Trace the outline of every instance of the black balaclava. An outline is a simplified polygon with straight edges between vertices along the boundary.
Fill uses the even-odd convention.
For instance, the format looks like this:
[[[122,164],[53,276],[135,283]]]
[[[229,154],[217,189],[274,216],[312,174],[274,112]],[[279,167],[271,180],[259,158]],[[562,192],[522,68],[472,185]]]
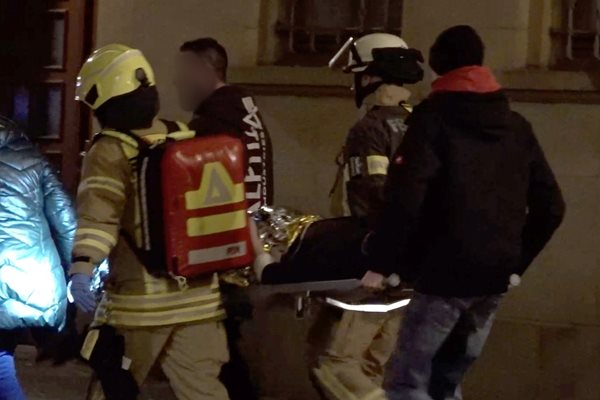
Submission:
[[[413,84],[423,80],[424,72],[420,64],[424,61],[421,52],[415,49],[393,48],[382,48],[372,49],[373,60],[363,72],[355,73],[355,85],[354,83],[356,105],[360,108],[365,98],[375,91],[383,84],[391,84],[401,86],[405,84]],[[380,77],[381,81],[364,86],[361,85],[362,77],[366,75]]]
[[[151,127],[154,119],[157,115],[159,110],[159,96],[156,86],[145,86],[143,85],[134,91],[111,99],[105,103],[96,110],[95,114],[100,124],[104,128],[109,128],[124,132],[140,129],[145,129]]]
[[[480,66],[483,64],[485,48],[483,41],[473,27],[465,25],[459,25],[448,29],[441,33],[430,50],[430,56],[429,63],[434,72],[441,76],[453,70],[463,67],[476,65]]]

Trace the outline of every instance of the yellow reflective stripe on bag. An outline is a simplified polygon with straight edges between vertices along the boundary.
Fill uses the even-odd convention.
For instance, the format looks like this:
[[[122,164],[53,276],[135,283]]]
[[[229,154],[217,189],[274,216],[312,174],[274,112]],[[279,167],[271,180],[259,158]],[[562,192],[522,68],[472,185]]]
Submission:
[[[187,233],[189,237],[196,237],[231,231],[244,228],[247,224],[247,214],[245,210],[234,211],[234,212],[195,218],[191,218],[187,220]]]

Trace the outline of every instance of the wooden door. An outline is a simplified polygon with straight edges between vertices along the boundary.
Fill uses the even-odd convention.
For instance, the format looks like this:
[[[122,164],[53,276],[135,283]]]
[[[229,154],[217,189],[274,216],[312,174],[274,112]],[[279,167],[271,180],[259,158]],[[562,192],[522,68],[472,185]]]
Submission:
[[[13,48],[12,54],[4,54],[0,62],[11,64],[14,56],[21,67],[14,70],[6,70],[0,85],[0,112],[12,118],[23,127],[57,168],[63,181],[71,191],[75,188],[79,174],[80,154],[89,129],[89,113],[74,100],[76,76],[85,56],[89,52],[93,27],[93,0],[0,0],[0,10],[9,21],[10,28],[0,34],[13,36],[2,38],[2,42],[8,42]],[[10,4],[2,9],[2,1]]]

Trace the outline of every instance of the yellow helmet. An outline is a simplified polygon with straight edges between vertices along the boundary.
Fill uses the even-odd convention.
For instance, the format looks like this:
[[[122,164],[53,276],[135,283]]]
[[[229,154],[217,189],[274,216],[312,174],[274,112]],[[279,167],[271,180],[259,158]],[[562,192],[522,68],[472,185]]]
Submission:
[[[119,44],[111,44],[95,50],[85,62],[79,73],[77,78],[75,99],[84,103],[94,110],[98,109],[102,104],[115,97],[135,91],[142,85],[155,86],[155,76],[152,68],[140,50],[135,49]]]

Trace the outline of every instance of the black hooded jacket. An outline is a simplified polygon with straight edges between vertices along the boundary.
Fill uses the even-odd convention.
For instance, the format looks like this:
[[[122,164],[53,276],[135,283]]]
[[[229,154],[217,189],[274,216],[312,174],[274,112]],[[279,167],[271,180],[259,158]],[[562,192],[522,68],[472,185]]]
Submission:
[[[271,139],[258,108],[252,96],[239,87],[231,85],[227,85],[217,90],[198,107],[189,126],[198,136],[202,136],[226,133],[234,135],[244,143],[246,154],[246,196],[249,210],[255,211],[262,206],[273,204],[273,160]]]
[[[502,91],[488,93],[462,92],[436,92],[415,109],[408,121],[408,132],[390,168],[386,192],[386,204],[369,245],[374,270],[386,274],[399,272],[403,279],[412,282],[417,290],[426,294],[457,297],[483,296],[506,292],[511,274],[522,274],[547,243],[563,219],[565,207],[560,189],[529,123],[520,115],[510,110],[509,103]]]

